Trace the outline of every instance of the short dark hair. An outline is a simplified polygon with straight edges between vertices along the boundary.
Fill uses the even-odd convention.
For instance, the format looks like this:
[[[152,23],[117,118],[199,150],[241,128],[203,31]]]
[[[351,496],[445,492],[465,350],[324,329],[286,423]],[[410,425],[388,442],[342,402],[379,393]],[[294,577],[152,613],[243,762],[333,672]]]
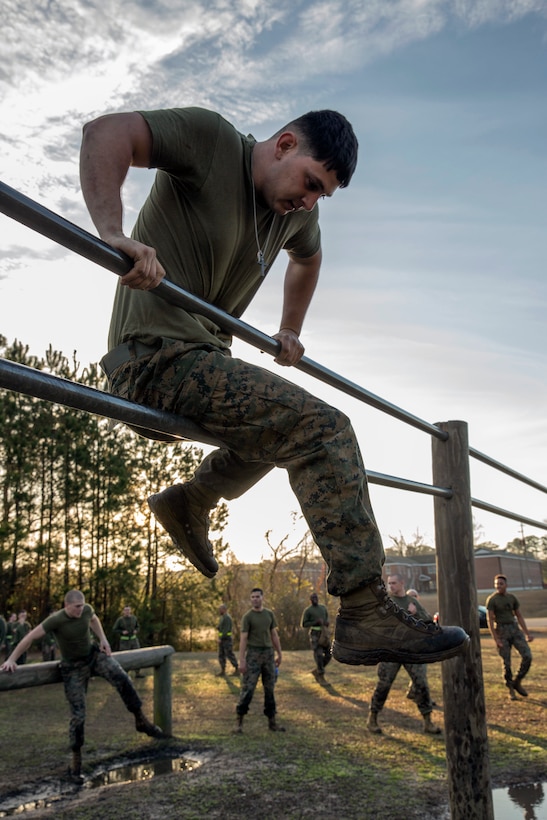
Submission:
[[[254,587],[251,591],[251,595],[254,592],[258,592],[262,594],[263,596],[263,589],[258,587]]]
[[[507,578],[505,575],[501,574],[497,574],[494,578],[494,581],[498,579],[503,579],[507,584]]]
[[[326,109],[317,111],[310,111],[287,124],[278,134],[288,129],[293,129],[299,132],[304,139],[306,147],[315,161],[323,163],[328,171],[334,170],[341,188],[347,187],[356,168],[358,155],[358,140],[351,125],[344,115],[338,112]]]

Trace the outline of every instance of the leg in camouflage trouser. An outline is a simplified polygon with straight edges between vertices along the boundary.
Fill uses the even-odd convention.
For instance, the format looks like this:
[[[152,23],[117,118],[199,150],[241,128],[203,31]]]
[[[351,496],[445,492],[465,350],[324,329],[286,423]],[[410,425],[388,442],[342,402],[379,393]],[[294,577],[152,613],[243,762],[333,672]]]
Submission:
[[[242,681],[240,697],[236,710],[239,717],[247,714],[254,694],[259,677],[261,677],[264,690],[264,714],[269,718],[275,717],[276,711],[276,706],[274,694],[275,680],[274,649],[257,649],[249,647],[246,654],[246,671]]]
[[[420,713],[424,716],[431,713],[433,708],[429,686],[427,679],[427,666],[424,664],[404,664],[404,667],[411,679],[413,691],[415,692],[415,701]]]
[[[320,646],[319,641],[321,633],[320,630],[310,630],[309,639],[310,637],[310,644],[318,672],[323,673],[325,668],[331,660],[331,652],[330,647],[326,647]]]
[[[72,662],[61,661],[60,668],[64,685],[65,694],[70,707],[71,715],[69,730],[69,736],[70,748],[75,751],[81,748],[84,742],[84,731],[86,712],[86,696],[90,675],[98,675],[104,678],[117,689],[127,709],[134,714],[142,707],[142,702],[126,672],[121,668],[117,661],[94,648],[91,656],[87,660]]]
[[[497,626],[497,632],[503,643],[502,647],[497,649],[501,658],[506,684],[509,684],[513,679],[511,665],[511,652],[513,646],[521,656],[521,662],[517,676],[520,680],[526,675],[530,668],[532,660],[532,653],[525,636],[519,628],[517,624],[502,624]]]
[[[185,350],[183,343],[165,339],[162,348],[155,354],[130,361],[116,369],[111,377],[111,392],[148,406],[178,414],[196,422],[225,443],[226,447],[212,452],[197,469],[193,481],[203,486],[211,497],[232,499],[241,495],[276,466],[285,468],[306,520],[329,568],[328,589],[331,594],[339,596],[370,583],[381,575],[384,553],[369,499],[364,465],[351,423],[344,414],[279,376],[230,356],[217,349]]]
[[[402,665],[401,663],[382,662],[378,666],[378,681],[373,694],[370,708],[371,712],[379,713],[383,708],[389,694],[392,685]]]
[[[416,694],[416,704],[420,712],[424,716],[431,713],[433,708],[427,678],[427,668],[425,664],[407,664],[383,662],[378,665],[378,681],[371,702],[371,711],[378,713],[383,709],[393,683],[401,667],[404,666],[412,681]]]
[[[233,650],[233,639],[230,637],[224,637],[219,640],[218,645],[218,658],[219,664],[223,672],[225,670],[227,661],[229,661],[236,670],[238,665],[236,657]]]

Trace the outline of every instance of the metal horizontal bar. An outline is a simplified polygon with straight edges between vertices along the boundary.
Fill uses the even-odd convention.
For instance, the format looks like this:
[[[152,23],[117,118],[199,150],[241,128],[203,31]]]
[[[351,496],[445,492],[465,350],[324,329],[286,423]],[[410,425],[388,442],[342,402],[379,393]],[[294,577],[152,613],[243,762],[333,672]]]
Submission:
[[[423,483],[366,470],[366,474],[370,483],[431,495],[450,499],[454,493],[451,489]]]
[[[485,511],[489,512],[535,527],[545,530],[547,530],[547,522],[543,521],[543,522],[530,518],[524,517],[519,514],[490,504],[474,498],[472,498],[471,501],[472,506],[479,508]]]
[[[221,442],[192,421],[175,415],[136,404],[90,387],[4,359],[0,357],[0,386],[52,402],[56,402],[97,415],[103,415],[132,426],[155,432],[165,433],[176,438],[187,439],[217,446],[222,446]]]
[[[30,228],[107,269],[119,275],[127,273],[133,266],[133,261],[125,254],[121,253],[93,235],[37,203],[4,183],[0,182],[0,211]],[[150,293],[178,307],[204,316],[248,343],[274,356],[279,352],[280,345],[278,341],[194,295],[165,279]],[[304,356],[296,368],[420,430],[443,440],[447,439],[447,433],[434,425],[411,414]]]
[[[547,493],[547,487],[535,481],[492,458],[475,449],[470,447],[469,450],[469,455],[491,467],[508,475],[530,486],[543,492]]]

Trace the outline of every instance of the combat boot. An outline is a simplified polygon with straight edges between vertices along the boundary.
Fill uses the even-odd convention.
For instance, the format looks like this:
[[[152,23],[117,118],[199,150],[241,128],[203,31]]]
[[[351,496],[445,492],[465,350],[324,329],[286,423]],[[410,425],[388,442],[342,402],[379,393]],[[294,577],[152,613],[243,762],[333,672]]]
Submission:
[[[441,734],[441,728],[432,723],[431,714],[424,714],[424,733],[428,734],[432,734],[436,735]]]
[[[159,493],[152,495],[148,498],[148,504],[157,519],[170,536],[175,547],[203,574],[210,579],[218,572],[218,564],[214,556],[212,545],[208,538],[209,522],[209,507],[204,507],[206,492],[190,484],[177,484]],[[211,497],[212,507],[216,504]]]
[[[138,710],[135,714],[135,726],[136,730],[156,739],[164,739],[170,736],[166,734],[160,728],[149,721],[143,714],[142,710]]]
[[[388,595],[382,579],[378,578],[374,583],[342,596],[336,623],[332,655],[340,662],[355,665],[375,665],[381,662],[414,663],[432,663],[453,657],[465,651],[470,641],[469,637],[461,627],[444,627],[418,620],[397,606]]]
[[[243,724],[244,716],[238,714],[236,718],[236,728],[234,729],[234,733],[238,734],[242,734],[243,732]]]
[[[524,688],[521,683],[522,679],[518,675],[513,681],[513,686],[514,690],[520,694],[521,696],[526,697],[528,696],[528,692]]]
[[[508,686],[510,700],[515,701],[517,700],[515,693],[514,686],[512,681],[510,681],[506,683],[507,688]]]
[[[285,728],[279,725],[276,721],[276,720],[275,716],[273,716],[268,718],[268,725],[270,730],[272,731],[281,732],[285,732]]]
[[[382,729],[378,724],[377,719],[378,713],[370,710],[367,722],[366,727],[368,731],[374,734],[382,734]]]

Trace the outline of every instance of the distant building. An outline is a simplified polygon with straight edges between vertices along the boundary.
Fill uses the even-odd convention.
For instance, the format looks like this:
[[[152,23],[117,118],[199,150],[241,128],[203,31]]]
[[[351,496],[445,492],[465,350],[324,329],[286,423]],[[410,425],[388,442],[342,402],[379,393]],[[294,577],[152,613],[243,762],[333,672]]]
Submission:
[[[537,559],[508,552],[507,550],[491,550],[482,548],[475,551],[475,566],[477,591],[486,591],[492,589],[493,579],[496,574],[502,574],[507,576],[509,590],[524,589],[543,589],[542,563]]]
[[[541,562],[534,558],[511,553],[506,550],[493,550],[482,548],[475,551],[475,568],[477,591],[484,592],[493,589],[493,579],[496,574],[507,575],[508,585],[511,590],[524,589],[540,589],[544,587]],[[436,555],[431,553],[426,555],[399,556],[387,555],[384,567],[384,578],[391,574],[400,574],[404,579],[406,588],[416,588],[420,593],[437,592],[437,584]]]

